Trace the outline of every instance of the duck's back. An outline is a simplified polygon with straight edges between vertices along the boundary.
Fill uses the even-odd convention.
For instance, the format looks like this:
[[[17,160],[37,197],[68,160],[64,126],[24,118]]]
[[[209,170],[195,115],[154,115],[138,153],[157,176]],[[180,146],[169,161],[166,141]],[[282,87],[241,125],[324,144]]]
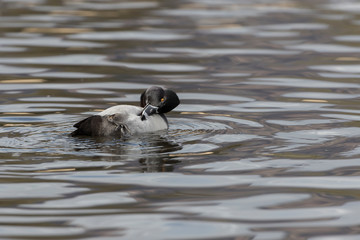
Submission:
[[[101,112],[95,115],[98,115],[103,116],[117,114],[121,114],[125,116],[137,116],[141,114],[142,108],[140,107],[129,105],[117,105],[108,108]]]

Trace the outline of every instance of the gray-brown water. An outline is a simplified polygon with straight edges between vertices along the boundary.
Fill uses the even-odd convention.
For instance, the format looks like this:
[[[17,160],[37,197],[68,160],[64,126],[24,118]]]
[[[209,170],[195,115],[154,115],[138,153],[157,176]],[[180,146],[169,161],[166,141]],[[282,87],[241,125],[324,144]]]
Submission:
[[[0,239],[208,239],[267,240],[290,239],[311,240],[360,239],[360,107],[360,1],[256,0],[176,0],[168,1],[62,0],[0,0],[0,7],[0,157]],[[170,126],[169,131],[121,139],[70,138],[74,123],[91,114],[116,104],[138,105],[140,93],[153,84],[174,89],[183,103],[168,115]]]

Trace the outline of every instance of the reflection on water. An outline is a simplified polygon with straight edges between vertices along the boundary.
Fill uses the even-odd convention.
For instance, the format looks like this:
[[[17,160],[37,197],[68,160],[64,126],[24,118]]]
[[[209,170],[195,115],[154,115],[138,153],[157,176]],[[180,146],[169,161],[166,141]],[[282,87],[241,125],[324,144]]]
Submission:
[[[0,0],[0,108],[1,200],[0,209],[1,239],[252,239],[260,240],[297,239],[319,240],[359,238],[360,125],[359,92],[360,6],[358,2],[279,0],[261,1],[210,0],[168,1],[95,1]],[[122,139],[106,138],[69,137],[74,122],[116,104],[138,105],[141,92],[153,84],[175,89],[181,100],[181,105],[168,115],[170,130]]]

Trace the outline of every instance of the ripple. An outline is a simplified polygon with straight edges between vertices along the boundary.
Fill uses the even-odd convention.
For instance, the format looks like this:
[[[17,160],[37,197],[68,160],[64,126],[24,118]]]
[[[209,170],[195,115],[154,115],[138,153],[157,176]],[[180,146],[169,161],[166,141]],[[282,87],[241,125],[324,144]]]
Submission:
[[[338,41],[353,42],[360,42],[360,35],[343,35],[341,36],[337,36],[333,38]]]
[[[261,16],[267,13],[308,13],[312,11],[305,9],[294,8],[282,5],[280,6],[270,4],[265,7],[259,6],[250,6],[246,4],[240,4],[236,1],[236,6],[232,0],[230,5],[223,5],[219,8],[214,9],[209,7],[210,8],[187,8],[173,9],[159,10],[155,11],[155,13],[162,16],[183,17],[187,17],[192,19],[215,18],[232,18],[241,19],[251,17]],[[236,7],[231,7],[235,5]]]
[[[104,90],[92,89],[79,89],[75,91],[77,92],[75,93],[84,94],[89,94],[104,95],[108,95],[116,93],[113,91]],[[110,100],[106,99],[103,100],[107,101],[116,101],[116,99],[111,98]],[[123,101],[123,98],[121,98],[121,100],[119,102]]]
[[[332,118],[341,119],[352,121],[360,121],[360,117],[359,115],[343,114],[323,114],[320,116]]]
[[[66,237],[70,237],[75,235],[76,236],[83,233],[85,231],[81,228],[73,227],[55,227],[45,226],[47,227],[41,226],[21,226],[17,224],[16,226],[6,226],[2,227],[3,230],[5,234],[0,236],[6,237],[5,239],[12,236],[12,237],[19,238],[25,238],[30,235],[36,238],[45,238]]]
[[[326,107],[329,107],[333,105],[331,104],[319,103],[307,103],[303,102],[299,103],[295,102],[287,102],[265,101],[256,101],[254,102],[243,103],[237,104],[231,104],[231,106],[236,107],[237,107],[239,112],[268,112],[289,111],[303,111],[320,110]]]
[[[6,21],[8,19],[13,21],[16,22],[22,21],[29,22],[43,22],[48,23],[46,22],[53,23],[63,23],[73,21],[79,21],[83,20],[83,17],[79,16],[69,15],[63,14],[65,15],[58,15],[36,14],[32,14],[30,15],[23,15],[12,17],[5,17]]]
[[[153,8],[158,6],[158,3],[155,2],[145,1],[130,2],[129,0],[128,2],[124,1],[126,2],[116,3],[97,3],[77,2],[71,2],[70,4],[78,8],[85,9],[90,9],[104,11],[102,10],[127,9],[138,9]]]
[[[29,4],[33,5],[42,4],[46,1],[42,0],[14,0],[16,1],[9,0],[5,0],[2,2],[17,2],[25,4]]]
[[[25,174],[27,173],[34,174],[32,173],[41,174],[64,173],[74,171],[80,171],[86,169],[102,169],[121,166],[125,165],[125,163],[121,162],[94,161],[80,160],[57,161],[56,158],[49,158],[50,160],[43,162],[35,161],[30,164],[21,163],[13,164],[9,161],[8,164],[2,164],[1,166],[4,170],[13,172]]]
[[[8,198],[12,199],[19,198],[40,198],[59,197],[63,196],[67,194],[72,194],[86,191],[89,189],[76,187],[72,184],[66,183],[24,183],[14,184],[16,183],[11,184],[7,183],[8,184],[1,184],[0,191],[2,198]]]
[[[193,153],[203,153],[210,154],[215,149],[219,148],[219,146],[212,143],[223,143],[228,142],[245,141],[245,135],[241,135],[239,138],[236,134],[226,134],[227,130],[231,130],[233,128],[223,123],[217,122],[211,122],[202,120],[186,119],[181,119],[177,118],[176,121],[171,121],[170,134],[176,137],[176,141],[182,142],[182,149],[171,153],[172,156],[181,156],[185,154],[190,155]],[[213,142],[211,143],[192,143],[196,140],[200,140],[204,141]],[[213,135],[214,132],[219,134]]]
[[[201,78],[197,76],[191,76],[190,74],[182,75],[174,74],[168,75],[163,74],[161,75],[154,75],[153,77],[162,79],[166,79],[167,81],[183,83],[195,83],[210,82],[211,80],[203,78]]]
[[[187,93],[180,93],[178,94],[180,98],[180,99],[189,100],[203,100],[207,101],[215,99],[218,101],[254,101],[254,99],[250,98],[242,97],[238,96],[226,95],[221,94],[201,93],[193,93],[189,92]]]
[[[43,83],[39,84],[37,83],[19,84],[15,84],[7,83],[1,84],[1,91],[23,90],[50,89],[70,90],[79,91],[83,90],[90,91],[91,89],[98,90],[102,89],[105,90],[110,89],[108,90],[117,89],[138,89],[142,90],[147,88],[151,86],[151,85],[135,83],[117,82],[89,82],[87,83]]]
[[[191,156],[193,152],[194,153],[204,153],[208,154],[212,153],[212,151],[220,147],[214,144],[210,144],[200,143],[198,144],[192,144],[184,145],[181,150],[175,151],[171,153],[171,156],[180,156],[187,155]]]
[[[299,50],[309,51],[313,51],[323,53],[356,53],[360,52],[360,47],[352,47],[343,45],[329,44],[319,44],[313,43],[315,44],[301,44],[294,46],[287,47],[290,49]]]
[[[86,172],[69,173],[65,175],[56,175],[35,177],[38,179],[55,180],[60,180],[64,179],[77,182],[96,183],[125,184],[160,187],[179,188],[209,188],[249,184],[253,186],[272,187],[279,187],[308,188],[314,189],[318,188],[323,189],[359,189],[359,176],[326,176],[284,177],[280,178],[274,177],[262,177],[250,175],[186,175],[178,173],[159,173],[137,174],[112,174],[111,171],[97,171],[92,173]]]
[[[136,202],[136,200],[130,197],[128,193],[120,193],[113,194],[115,193],[103,193],[83,194],[78,196],[70,197],[63,199],[46,201],[40,204],[23,204],[22,206],[27,208],[31,207],[42,208],[49,208],[53,209],[60,208],[60,209],[67,208],[80,208],[100,206],[104,205],[119,204],[125,204]]]
[[[0,46],[0,52],[22,52],[26,51],[26,48],[18,47],[1,46]]]
[[[225,72],[223,73],[213,73],[212,76],[223,78],[226,77],[224,78],[240,77],[248,77],[252,75],[249,73],[244,73],[238,72],[240,73],[235,72],[231,73],[233,72]]]
[[[357,147],[349,151],[345,152],[342,153],[342,155],[347,157],[351,157],[355,156],[360,155],[360,147]]]
[[[66,103],[68,104],[58,103],[24,103],[22,104],[18,103],[20,104],[16,104],[2,105],[0,107],[0,111],[3,113],[34,113],[53,112],[57,112],[66,111],[68,107],[69,108],[88,108],[92,107],[90,105],[82,104],[74,104]]]
[[[292,132],[284,133],[286,132],[281,132],[276,134],[276,137],[279,138],[285,139],[290,142],[297,143],[305,143],[307,144],[320,143],[331,140],[332,139],[339,136],[350,137],[356,137],[360,132],[360,128],[352,127],[348,127],[350,128],[336,128],[332,129],[308,130],[304,130]]]
[[[270,38],[268,37],[277,38],[295,37],[299,35],[300,34],[296,32],[292,32],[288,31],[287,32],[283,31],[261,31],[253,34],[255,36],[259,37],[263,37]]]
[[[360,12],[360,3],[356,2],[354,2],[348,1],[350,2],[346,2],[336,3],[326,4],[325,7],[332,10],[348,12],[352,12],[356,13]]]
[[[211,121],[212,122],[199,120],[194,119],[182,118],[176,118],[176,120],[174,119],[172,119],[172,123],[173,121],[175,125],[176,123],[176,129],[181,130],[207,130],[211,131],[222,130],[232,128],[228,126],[228,125],[217,122]]]
[[[183,103],[175,110],[185,112],[209,112],[213,111],[230,112],[244,112],[242,113],[251,112],[273,112],[296,111],[325,110],[327,106],[328,108],[334,105],[326,103],[290,102],[267,101],[253,101],[255,102],[250,102],[234,104],[224,105],[187,104]],[[255,125],[260,126],[259,124],[253,123],[252,125],[251,121],[243,120],[242,123],[245,124],[255,126]]]
[[[219,18],[229,18],[227,17],[234,16],[244,18],[252,16],[256,16],[260,13],[259,12],[253,9],[249,9],[248,7],[246,12],[244,8],[242,11],[232,11],[229,9],[173,9],[159,10],[155,11],[156,14],[164,16],[171,16],[176,17],[183,16],[197,19],[200,18],[210,18],[214,17]]]
[[[61,134],[69,129],[64,126],[59,126],[57,122],[60,120],[52,115],[48,115],[48,117],[37,118],[25,117],[21,117],[10,119],[8,126],[3,127],[0,133],[2,137],[0,143],[2,153],[47,153],[50,155],[62,153],[69,151],[70,145],[66,142],[66,138],[62,138]],[[47,122],[50,121],[54,122],[48,127],[42,122]],[[49,144],[50,141],[53,144]]]
[[[161,209],[167,211],[175,211],[175,207],[185,212],[198,215],[209,218],[216,219],[226,219],[228,220],[233,219],[247,221],[292,221],[302,219],[313,219],[316,215],[311,211],[316,211],[318,218],[324,218],[338,215],[337,213],[327,212],[323,210],[310,208],[296,209],[269,209],[270,206],[265,203],[271,203],[272,206],[303,200],[309,198],[309,194],[262,194],[262,195],[219,201],[202,201],[194,207],[191,203],[179,203],[174,206],[162,206]]]
[[[360,235],[355,234],[347,235],[335,234],[337,235],[322,236],[316,237],[312,237],[308,239],[310,240],[356,240],[360,238]]]
[[[213,136],[205,138],[202,140],[209,141],[215,143],[231,143],[247,141],[258,138],[262,138],[260,136],[247,134],[218,134]]]
[[[317,70],[334,72],[347,73],[360,73],[360,65],[356,64],[351,65],[347,65],[343,64],[345,65],[321,65],[309,66],[310,69],[314,69]]]
[[[105,74],[83,73],[81,72],[43,72],[41,73],[32,73],[31,76],[38,77],[57,78],[81,78],[79,79],[88,78],[103,78],[109,76]]]
[[[330,141],[336,138],[342,137],[347,138],[352,138],[358,136],[360,133],[360,128],[354,127],[342,127],[344,128],[321,129],[306,130],[302,130],[290,132],[282,132],[276,133],[275,138],[282,139],[291,144],[283,148],[276,149],[278,151],[293,150],[304,146],[313,145],[317,145],[322,144],[328,141]]]
[[[187,169],[203,169],[207,172],[227,172],[242,171],[257,170],[273,168],[280,168],[287,172],[323,172],[332,171],[346,167],[360,167],[360,162],[356,159],[273,159],[262,157],[264,158],[249,158],[230,161],[213,162],[193,165],[184,167]]]
[[[45,118],[41,117],[27,116],[19,116],[15,117],[0,117],[0,122],[7,123],[28,123],[41,122],[45,121]]]
[[[49,47],[85,47],[94,48],[105,47],[106,45],[104,44],[87,42],[85,41],[75,41],[65,40],[61,38],[55,37],[38,37],[34,38],[1,38],[0,41],[0,45],[21,46],[28,46]]]
[[[329,28],[327,24],[315,23],[285,23],[283,24],[276,24],[266,25],[252,26],[250,27],[246,26],[234,25],[217,27],[209,29],[202,30],[202,32],[210,34],[218,34],[247,35],[251,35],[263,37],[294,37],[299,35],[299,32],[295,32],[294,30],[321,30]]]
[[[306,88],[360,88],[360,84],[353,83],[339,82],[334,82],[308,79],[286,78],[251,78],[249,82],[245,82],[243,83],[250,84],[260,85],[283,86],[297,87]],[[312,66],[308,68],[322,70],[332,69],[332,71],[338,71],[335,66]]]
[[[267,187],[271,186],[282,187],[290,187],[305,188],[303,187],[314,189],[318,188],[321,189],[359,189],[358,181],[360,180],[359,176],[317,176],[313,177],[289,177],[280,179],[272,178],[267,178],[265,182],[265,178],[258,182],[253,184],[256,186],[262,186]]]
[[[68,37],[72,39],[91,40],[104,40],[109,41],[110,38],[111,41],[118,40],[131,40],[154,41],[168,41],[188,39],[192,38],[192,36],[187,34],[180,34],[174,33],[167,31],[151,30],[153,31],[121,31],[103,32],[102,31],[100,35],[99,32],[80,33],[78,34],[71,35]]]
[[[317,23],[313,23],[309,22],[311,23],[287,23],[281,24],[263,25],[258,27],[260,28],[274,30],[321,30],[329,28],[327,24]]]
[[[42,72],[48,70],[47,68],[39,68],[23,67],[19,67],[4,65],[0,65],[0,73],[3,74],[24,74],[37,73]]]
[[[206,57],[226,55],[294,55],[299,53],[296,51],[281,50],[271,49],[253,49],[245,48],[247,49],[231,48],[216,48],[218,49],[212,48],[205,49],[185,48],[156,48],[156,50],[162,52],[179,53],[186,54],[186,56],[193,57]]]
[[[327,124],[336,123],[347,122],[346,120],[328,119],[306,119],[304,120],[267,120],[266,122],[283,126],[305,126],[317,124]]]
[[[139,59],[146,58],[157,58],[161,59],[164,58],[168,58],[172,57],[172,54],[160,53],[152,53],[144,52],[140,52],[138,53],[129,53],[126,55],[132,57],[137,58],[141,58]]]
[[[233,236],[246,235],[247,237],[250,233],[243,225],[232,223],[224,223],[196,220],[181,220],[181,215],[174,213],[136,213],[127,215],[123,214],[100,216],[83,216],[72,220],[70,224],[77,226],[81,226],[84,228],[100,232],[104,231],[108,229],[112,229],[112,234],[120,235],[126,239],[139,239],[146,235],[148,240],[167,239],[200,239],[221,238],[225,238]],[[271,232],[268,236],[275,236]],[[139,229],[138,225],[143,226]],[[187,231],[183,231],[183,229],[187,229]],[[126,228],[126,231],[121,230]]]
[[[72,55],[53,56],[41,57],[17,58],[0,58],[0,63],[13,64],[26,64],[49,65],[82,66],[112,66],[123,67],[133,69],[149,70],[153,71],[168,72],[179,72],[200,71],[205,69],[204,67],[193,65],[186,64],[168,63],[135,63],[117,62],[109,61],[106,56],[93,54],[76,54]]]
[[[177,137],[177,141],[185,142],[189,142],[202,139],[209,134],[213,132],[223,133],[232,128],[225,124],[219,122],[199,121],[201,120],[191,119],[178,118],[176,119],[170,119],[170,134]],[[191,146],[193,143],[188,146],[182,146],[187,148],[183,149],[182,152],[191,151],[193,152],[199,150],[198,152],[204,152],[212,150],[218,147],[218,146],[210,144],[199,144],[198,149]]]
[[[258,169],[265,169],[271,166],[267,163],[269,162],[273,162],[274,161],[264,161],[268,159],[260,158],[252,158],[250,159],[244,159],[233,161],[209,162],[211,163],[195,164],[190,166],[186,166],[185,169],[204,169],[206,173],[207,172],[218,172],[239,171],[244,171]],[[276,167],[276,163],[275,165],[272,167]]]
[[[17,100],[24,102],[82,102],[86,100],[78,98],[62,97],[54,97],[48,96],[46,97],[34,97],[20,98]]]
[[[24,27],[33,28],[35,27],[40,28],[51,28],[55,27],[56,24],[51,22],[41,22],[39,23],[30,21],[28,22],[19,21],[16,19],[5,19],[2,17],[0,17],[0,20],[6,20],[4,21],[0,21],[0,27],[5,28],[26,28]]]
[[[219,27],[214,27],[210,29],[205,29],[200,31],[205,34],[227,35],[250,35],[258,37],[282,37],[280,38],[289,37],[295,37],[299,35],[299,33],[290,31],[265,31],[260,29],[263,27],[252,27],[236,26],[226,27],[223,26]]]
[[[166,187],[183,188],[204,188],[208,187],[212,188],[217,187],[221,187],[238,184],[248,184],[258,177],[256,176],[244,176],[246,175],[238,176],[231,175],[221,176],[197,175],[188,175],[184,178],[184,174],[176,173],[159,173],[137,174],[111,174],[111,171],[97,171],[92,173],[86,172],[68,173],[66,176],[62,175],[42,176],[36,178],[51,180],[57,179],[58,180],[65,179],[78,182],[85,182],[121,184],[130,184],[146,186]]]
[[[348,78],[360,78],[360,74],[338,73],[322,73],[318,72],[319,76],[326,78],[341,78],[339,79]]]
[[[283,95],[284,97],[297,98],[319,99],[352,99],[356,98],[360,96],[359,94],[346,94],[334,93],[316,92],[294,92],[292,93],[287,93]]]
[[[122,102],[120,103],[127,102],[135,102],[139,101],[140,97],[139,99],[139,94],[127,94],[123,97],[118,97],[104,98],[105,101],[112,102]]]
[[[252,127],[265,127],[261,124],[253,121],[248,120],[240,119],[232,117],[222,116],[206,116],[203,118],[208,119],[210,119],[223,121],[232,122],[242,125],[246,125]]]

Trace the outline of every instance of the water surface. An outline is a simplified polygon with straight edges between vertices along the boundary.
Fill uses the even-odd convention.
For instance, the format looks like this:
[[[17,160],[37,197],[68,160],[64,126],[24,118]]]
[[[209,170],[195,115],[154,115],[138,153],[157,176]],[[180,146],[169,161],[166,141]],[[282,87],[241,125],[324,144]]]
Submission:
[[[358,2],[279,0],[235,1],[188,0],[162,1],[79,1],[18,0],[0,2],[0,172],[0,239],[252,239],[261,240],[296,239],[319,240],[359,238],[360,186],[360,123],[359,97],[360,93],[360,37],[358,30],[360,23],[360,6]],[[177,92],[182,104],[168,115],[170,130],[122,139],[105,138],[69,137],[74,123],[105,108],[118,104],[138,105],[141,92],[153,85],[168,87]]]

